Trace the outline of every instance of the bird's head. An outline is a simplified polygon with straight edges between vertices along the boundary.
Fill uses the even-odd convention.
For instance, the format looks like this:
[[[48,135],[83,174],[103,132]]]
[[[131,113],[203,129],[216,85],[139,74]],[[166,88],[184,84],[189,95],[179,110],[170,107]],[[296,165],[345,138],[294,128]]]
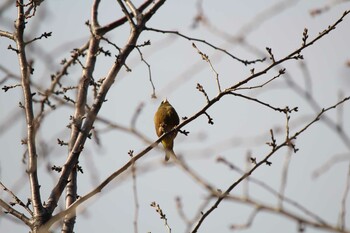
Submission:
[[[164,98],[161,103],[163,104],[168,103],[169,103],[167,99],[168,98]]]

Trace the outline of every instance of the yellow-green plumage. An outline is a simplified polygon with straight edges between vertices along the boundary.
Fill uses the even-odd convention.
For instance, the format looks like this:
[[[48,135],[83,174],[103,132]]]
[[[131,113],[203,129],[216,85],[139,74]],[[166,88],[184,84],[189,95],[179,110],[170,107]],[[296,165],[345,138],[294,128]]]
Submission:
[[[167,100],[163,100],[158,108],[157,112],[155,113],[154,120],[155,128],[157,136],[159,137],[165,133],[171,131],[175,126],[179,124],[179,117],[175,110]],[[166,151],[165,158],[166,161],[168,161],[170,157],[174,156],[175,158],[176,156],[173,150],[174,142],[174,140],[177,134],[177,132],[173,132],[165,137],[161,142]]]

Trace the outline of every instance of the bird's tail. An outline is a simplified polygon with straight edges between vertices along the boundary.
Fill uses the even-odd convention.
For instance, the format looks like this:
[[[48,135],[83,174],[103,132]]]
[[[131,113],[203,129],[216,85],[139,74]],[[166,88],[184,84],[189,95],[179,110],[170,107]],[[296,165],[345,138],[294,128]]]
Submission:
[[[176,154],[174,153],[173,149],[166,149],[165,156],[165,161],[167,161],[172,157],[173,158],[177,158]]]

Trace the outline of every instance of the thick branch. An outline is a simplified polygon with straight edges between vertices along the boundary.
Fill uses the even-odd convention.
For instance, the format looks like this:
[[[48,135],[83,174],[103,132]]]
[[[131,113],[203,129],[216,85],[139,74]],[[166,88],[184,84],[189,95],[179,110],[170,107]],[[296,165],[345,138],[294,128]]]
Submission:
[[[102,84],[92,106],[91,110],[87,113],[86,118],[79,131],[75,140],[72,141],[70,152],[66,162],[62,169],[61,175],[58,182],[52,191],[46,207],[51,214],[57,205],[58,200],[62,193],[67,183],[68,177],[74,166],[75,166],[82,151],[87,137],[91,130],[108,92],[121,68],[123,67],[127,58],[134,48],[135,48],[137,40],[143,29],[145,24],[155,12],[166,0],[160,0],[154,4],[152,8],[145,14],[148,17],[144,17],[141,23],[133,30],[132,30],[127,43],[121,51],[116,61],[110,70],[106,78]],[[80,84],[81,97],[81,101],[78,93],[77,103],[82,104],[86,97],[85,80],[88,77],[84,76],[81,79],[85,81]],[[91,44],[90,48],[98,45],[98,40],[91,38]],[[88,64],[85,70],[89,71],[89,66]],[[94,59],[90,59],[92,63]],[[90,69],[92,72],[92,67]]]
[[[13,34],[9,32],[1,30],[0,31],[0,37],[7,37],[9,39],[14,40],[15,38]]]
[[[122,25],[128,21],[127,17],[125,16],[117,20],[116,21],[102,27],[97,30],[97,33],[101,34],[101,35],[106,33],[107,32],[112,30]],[[146,0],[137,10],[138,12],[142,12],[150,5],[155,1],[153,0]]]
[[[25,18],[23,6],[23,1],[19,1],[18,7],[18,16],[15,25],[16,30],[15,37],[17,47],[19,64],[20,66],[21,81],[24,99],[24,104],[26,117],[27,129],[27,136],[28,156],[29,160],[28,167],[28,172],[30,183],[32,201],[33,205],[34,215],[36,218],[40,218],[43,213],[43,207],[41,202],[40,191],[40,186],[38,181],[37,172],[37,157],[35,140],[36,128],[36,123],[34,120],[33,108],[32,103],[32,94],[30,84],[31,67],[29,65],[27,61],[25,49],[24,36],[25,22]]]
[[[91,19],[92,23],[91,27],[92,33],[90,40],[86,63],[83,70],[82,76],[79,83],[78,90],[77,99],[75,103],[75,112],[74,114],[70,140],[69,145],[69,153],[73,150],[74,145],[80,132],[81,127],[84,115],[85,115],[85,108],[87,100],[88,90],[89,85],[93,77],[93,73],[95,66],[97,57],[96,55],[99,49],[100,39],[96,34],[95,36],[96,27],[98,27],[98,21],[97,16],[100,0],[95,0],[92,7],[91,14]],[[75,157],[74,163],[70,164],[70,172],[68,180],[66,195],[66,208],[76,201],[77,193],[77,171],[76,167],[79,159]],[[73,232],[75,221],[75,212],[65,216],[64,223],[62,228],[62,232]],[[58,204],[54,202],[55,206]],[[79,154],[75,155],[78,157]]]
[[[87,194],[78,199],[70,207],[63,211],[53,216],[45,225],[42,230],[44,230],[41,232],[44,232],[50,228],[52,224],[53,224],[61,219],[66,215],[71,213],[76,210],[76,208],[89,199],[99,193],[114,179],[124,172],[147,153],[157,146],[157,144],[168,134],[165,134],[161,137],[155,142],[149,146],[141,152],[132,158],[122,167],[113,173],[109,176],[99,185],[94,189]]]

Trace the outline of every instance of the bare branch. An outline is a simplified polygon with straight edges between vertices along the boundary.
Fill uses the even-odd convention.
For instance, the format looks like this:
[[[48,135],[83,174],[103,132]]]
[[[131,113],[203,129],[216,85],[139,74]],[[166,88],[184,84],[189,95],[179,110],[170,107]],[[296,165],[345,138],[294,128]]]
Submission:
[[[238,180],[228,187],[224,193],[219,195],[216,201],[212,207],[203,214],[194,228],[191,232],[193,233],[197,232],[200,227],[205,219],[214,211],[231,191],[240,183],[245,179],[251,175],[257,168],[266,163],[271,156],[275,154],[278,150],[282,148],[282,147],[289,146],[290,140],[296,139],[299,135],[306,131],[309,127],[319,120],[325,113],[349,100],[350,98],[349,96],[341,101],[332,106],[322,110],[315,118],[294,134],[288,139],[278,145],[267,154],[264,159],[259,162],[256,163],[255,166],[239,178]],[[209,189],[207,190],[213,192],[211,191],[213,190]],[[182,124],[178,125],[181,126]]]
[[[280,77],[284,74],[285,74],[285,68],[281,69],[280,69],[278,74],[273,77],[267,81],[259,85],[248,87],[244,87],[236,88],[236,90],[245,90],[250,89],[248,90],[254,89],[261,88],[270,83],[276,79]],[[254,69],[252,73],[253,75],[254,73]]]
[[[221,92],[221,88],[219,80],[219,75],[215,69],[214,68],[209,58],[209,56],[200,51],[194,43],[192,43],[192,46],[197,50],[198,54],[200,54],[203,60],[204,60],[209,63],[211,69],[215,75],[216,80],[219,92],[219,93]]]
[[[144,104],[142,101],[137,108],[131,120],[131,128],[134,129],[135,129],[137,119],[139,116],[144,106]]]
[[[58,221],[66,215],[70,214],[71,212],[76,210],[76,208],[89,199],[94,196],[98,193],[102,191],[104,187],[106,187],[110,182],[128,169],[134,163],[139,159],[144,156],[147,152],[154,148],[168,133],[167,134],[163,134],[163,136],[158,139],[158,140],[138,154],[136,155],[131,159],[126,164],[106,178],[103,182],[94,189],[85,195],[81,197],[78,199],[66,209],[64,211],[60,212],[52,217],[41,229],[43,233],[47,231],[54,223]]]
[[[202,92],[206,99],[207,103],[211,102],[210,101],[208,94],[206,92],[201,84],[197,83],[196,89],[201,92]]]
[[[94,0],[92,8],[91,17],[92,26],[96,31],[100,26],[99,27],[98,17],[98,9],[100,2],[100,0]]]
[[[134,162],[132,162],[132,168],[131,166],[132,174],[133,185],[134,203],[135,207],[134,214],[134,232],[137,233],[138,233],[138,223],[139,207],[138,194],[137,189],[136,172],[136,167]],[[129,151],[129,153],[128,153],[131,157],[132,159],[133,155],[133,151]]]
[[[83,119],[85,115],[85,109],[89,83],[92,79],[93,73],[95,67],[96,59],[96,55],[98,51],[99,47],[100,40],[95,36],[95,29],[93,24],[92,29],[93,33],[90,38],[88,51],[86,60],[85,69],[83,69],[82,77],[79,82],[76,102],[75,103],[75,112],[73,118],[75,119],[74,124],[72,124],[71,136],[69,144],[69,151],[70,153],[64,166],[62,170],[61,175],[47,202],[47,206],[46,207],[50,214],[56,208],[58,200],[67,184],[71,172],[76,173],[72,170],[76,165],[78,161],[78,156],[82,149],[83,144],[80,144],[78,150],[75,146],[78,136],[81,132],[81,128]],[[99,6],[97,0],[93,6],[92,17],[96,17],[94,9]],[[75,201],[76,194],[73,195],[74,200],[70,201],[69,206]],[[85,136],[86,138],[89,132],[87,132]],[[84,143],[86,139],[85,137]]]
[[[232,224],[230,227],[230,229],[235,230],[241,230],[248,229],[252,225],[255,218],[261,209],[262,208],[257,207],[250,215],[248,218],[246,223],[242,224]]]
[[[141,18],[142,16],[138,10],[134,5],[131,0],[123,0],[127,3],[126,4],[129,8],[133,14],[133,15],[136,19],[137,20],[137,24],[139,24],[141,22],[142,18]]]
[[[12,197],[15,201],[14,204],[18,204],[24,208],[31,216],[33,216],[33,212],[32,211],[29,207],[28,205],[24,204],[24,202],[23,202],[10,190],[1,182],[0,181],[0,186],[3,187],[4,191],[8,192]]]
[[[0,198],[0,207],[26,223],[33,232],[48,232],[53,224],[61,221],[63,231],[73,232],[77,208],[85,205],[89,199],[99,193],[116,178],[125,175],[132,175],[135,211],[134,216],[134,232],[138,233],[139,204],[136,179],[136,162],[160,143],[169,134],[180,132],[186,135],[190,132],[181,129],[201,116],[207,117],[209,125],[214,123],[209,109],[227,95],[240,97],[286,115],[285,127],[270,131],[270,136],[267,143],[269,152],[262,158],[254,153],[247,152],[246,171],[232,165],[232,169],[240,172],[239,179],[235,180],[225,189],[221,189],[203,179],[202,175],[194,171],[180,156],[174,159],[174,164],[206,191],[205,201],[195,210],[197,214],[191,219],[183,212],[181,199],[178,204],[179,214],[187,225],[187,232],[196,232],[219,205],[226,199],[252,206],[253,211],[245,223],[237,226],[243,228],[248,227],[253,223],[256,216],[263,211],[275,213],[297,223],[302,231],[305,226],[327,229],[331,231],[350,233],[346,228],[347,202],[350,184],[350,165],[348,171],[346,185],[340,205],[338,225],[328,223],[301,205],[286,197],[287,178],[291,153],[285,161],[279,192],[260,181],[249,176],[265,165],[271,165],[272,159],[281,148],[292,148],[297,151],[294,144],[299,135],[309,130],[310,126],[322,120],[336,132],[350,149],[350,141],[343,123],[343,103],[349,102],[350,98],[341,96],[342,100],[327,109],[321,109],[312,95],[305,90],[300,93],[315,111],[315,117],[303,124],[297,131],[290,127],[290,114],[299,108],[279,108],[268,102],[243,94],[237,94],[238,90],[251,90],[264,87],[283,76],[292,89],[298,91],[300,87],[288,75],[280,65],[290,60],[303,59],[302,52],[336,28],[343,19],[350,11],[346,11],[336,22],[316,36],[309,38],[308,29],[304,30],[301,45],[282,58],[275,57],[270,48],[267,49],[272,62],[262,68],[252,68],[251,73],[239,82],[232,82],[227,89],[221,90],[219,75],[208,56],[193,44],[198,53],[208,63],[215,77],[218,91],[216,96],[210,97],[202,85],[198,83],[197,88],[205,97],[204,103],[190,118],[184,117],[182,122],[173,129],[160,137],[154,142],[137,130],[136,123],[142,109],[140,105],[131,119],[131,125],[127,127],[119,125],[98,115],[109,91],[124,67],[129,70],[126,61],[135,48],[139,53],[142,61],[148,68],[148,75],[155,95],[155,88],[152,80],[150,64],[144,59],[141,47],[148,44],[138,45],[138,41],[143,30],[173,34],[193,42],[197,41],[219,51],[216,55],[224,54],[246,65],[266,60],[261,58],[254,61],[240,60],[226,50],[199,39],[189,37],[175,31],[164,31],[146,28],[146,23],[166,0],[147,0],[137,9],[131,0],[117,0],[124,13],[124,17],[103,27],[98,24],[98,8],[101,0],[94,0],[91,10],[90,37],[85,45],[80,49],[74,49],[71,60],[63,60],[61,70],[52,77],[51,85],[45,91],[37,79],[33,79],[35,59],[27,62],[26,45],[49,35],[45,34],[37,38],[24,40],[25,25],[35,13],[38,5],[44,0],[30,0],[28,4],[21,0],[17,0],[18,15],[15,25],[15,31],[12,36],[5,31],[0,31],[0,36],[15,40],[16,46],[10,45],[9,49],[18,55],[20,76],[13,79],[20,80],[21,84],[11,86],[6,82],[11,78],[11,72],[6,72],[0,81],[5,91],[20,85],[23,91],[23,100],[19,100],[20,111],[25,113],[27,124],[27,135],[21,140],[25,148],[24,159],[28,166],[28,170],[33,208],[29,208],[30,201],[25,205],[13,192],[9,192],[15,201],[7,203]],[[102,130],[95,122],[103,122],[104,131],[116,129],[126,132],[149,144],[147,148],[135,154],[130,150],[130,160],[116,170],[86,194],[78,198],[77,191],[77,172],[83,170],[78,164],[87,140],[96,134],[96,143],[104,142],[99,137]],[[56,182],[47,201],[42,203],[37,171],[37,153],[46,155],[50,154],[47,149],[36,148],[36,133],[44,119],[57,106],[74,107],[70,125],[71,133],[68,143],[58,138],[68,138],[64,136],[55,136],[51,143],[57,140],[60,145],[69,145],[65,164],[51,167],[59,178]],[[111,56],[111,52],[100,46],[101,42],[105,41],[116,49],[115,60],[108,72],[96,82],[94,78],[96,62],[100,55]],[[278,200],[276,206],[263,204],[251,199],[248,187],[251,183],[256,183],[264,188]],[[120,46],[110,41],[105,34],[128,21],[130,25],[130,34],[125,44]],[[71,64],[79,63],[78,68],[82,70],[78,84],[62,85],[61,81]],[[312,87],[310,75],[304,63],[300,63],[306,88]],[[164,220],[168,231],[172,232],[165,215],[159,205],[155,201],[152,205]],[[243,198],[234,196],[230,193],[244,182]],[[33,216],[28,218],[11,206],[16,204],[21,205]],[[62,194],[66,188],[65,209],[56,209]],[[243,36],[229,39],[230,43],[247,44]],[[337,120],[332,120],[327,113],[337,107]],[[205,23],[206,19],[202,11],[196,20]],[[276,68],[280,68],[279,73],[272,76],[267,73]],[[301,212],[300,216],[290,211],[287,206]],[[291,3],[296,1],[287,0],[282,4]],[[256,57],[264,57],[266,53],[260,54]],[[186,76],[192,76],[193,72],[188,72]],[[261,77],[266,73],[270,77]],[[262,143],[266,142],[266,131],[265,136]],[[217,57],[209,57],[214,61]],[[47,140],[38,144],[46,144]],[[72,95],[73,89],[77,96]],[[276,140],[275,133],[280,137]],[[272,17],[265,15],[266,19]]]
[[[11,89],[21,86],[21,84],[14,84],[16,85],[6,86],[6,85],[1,88],[3,90],[5,91],[3,92],[7,92],[10,88]]]
[[[0,37],[6,37],[11,40],[15,40],[15,38],[13,34],[9,32],[1,30],[0,31]]]
[[[335,6],[342,3],[350,1],[348,0],[335,0],[333,1],[328,1],[330,2],[321,7],[310,10],[310,15],[314,17],[319,15],[325,12],[326,12],[331,9]]]
[[[125,16],[111,23],[97,29],[97,33],[102,35],[109,31],[110,31],[122,25],[128,21],[127,17]],[[146,0],[137,10],[139,11],[137,12],[142,12],[150,5],[155,1],[153,0]]]
[[[188,225],[192,224],[191,223],[191,222],[187,217],[183,209],[183,206],[182,201],[180,197],[176,197],[175,202],[176,200],[176,205],[178,213],[182,220]]]
[[[76,130],[72,131],[71,143],[70,148],[70,152],[66,162],[63,168],[58,182],[52,191],[48,201],[47,208],[51,214],[55,208],[65,186],[67,182],[69,174],[78,161],[78,158],[83,149],[83,147],[97,117],[97,115],[103,104],[108,91],[114,82],[117,75],[125,63],[126,59],[133,50],[135,48],[137,40],[144,27],[144,25],[150,18],[161,6],[165,0],[158,0],[153,6],[145,15],[140,26],[138,24],[139,30],[132,30],[129,39],[117,58],[99,89],[98,93],[91,108],[87,114],[83,124],[79,127],[80,123],[75,125]],[[81,122],[84,115],[88,83],[88,81],[91,77],[96,59],[94,55],[98,49],[99,40],[94,35],[90,39],[90,47],[87,62],[86,69],[85,69],[82,78],[79,85],[76,111],[74,119],[78,120]],[[80,198],[65,211],[60,213],[70,213],[76,209],[76,203],[78,203],[85,199]],[[62,217],[59,214],[57,218],[52,218],[51,224],[57,221]],[[101,188],[108,184],[109,181],[98,188],[97,188],[95,192],[99,192]],[[139,154],[140,156],[135,156],[135,161],[144,154]],[[86,200],[95,194],[92,191],[91,196],[87,195]],[[123,171],[130,166],[130,164],[125,167]],[[151,147],[143,153],[145,153],[153,147]],[[50,224],[46,224],[46,226],[51,226]]]
[[[132,18],[131,14],[130,14],[125,6],[122,1],[123,0],[117,0],[117,1],[126,17],[130,25],[130,29],[131,27],[134,31],[136,29],[136,25]]]
[[[186,39],[190,41],[194,41],[199,42],[205,44],[214,49],[224,53],[225,54],[238,61],[246,65],[255,64],[253,63],[261,62],[265,61],[265,58],[253,60],[249,61],[250,60],[244,60],[237,57],[230,53],[226,50],[216,46],[211,43],[207,42],[206,40],[190,37],[183,34],[177,31],[164,30],[152,28],[148,28],[148,27],[144,30],[152,31],[165,34],[174,34]]]
[[[32,223],[30,219],[22,213],[19,212],[13,208],[4,201],[1,198],[0,200],[0,206],[8,212],[6,213],[8,213],[19,219],[27,225],[27,226],[32,227]]]
[[[304,45],[303,45],[283,58],[279,60],[274,61],[271,65],[259,72],[255,73],[249,77],[243,80],[229,88],[229,89],[234,90],[239,87],[247,83],[251,80],[266,73],[271,69],[276,66],[288,60],[295,59],[299,59],[300,55],[301,52],[308,47],[312,45],[316,42],[335,29],[338,24],[342,22],[343,18],[347,16],[350,12],[350,9],[349,11],[345,11],[341,17],[333,24],[329,26],[328,27],[328,28],[321,32],[312,40]]]
[[[304,218],[292,212],[285,209],[283,209],[277,208],[271,205],[265,204],[249,198],[230,195],[226,196],[227,200],[231,200],[236,202],[248,204],[256,208],[255,209],[256,214],[261,211],[266,211],[272,213],[278,214],[279,216],[283,216],[296,222],[299,224],[301,224],[313,227],[317,229],[329,230],[330,231],[342,233],[346,233],[350,232],[337,227],[326,223],[320,223],[311,221]],[[250,220],[247,224],[251,221],[253,221],[255,216],[254,211],[250,218]]]
[[[270,105],[271,104],[266,103],[255,98],[251,97],[241,94],[233,92],[228,92],[228,94],[235,96],[242,97],[242,98],[250,100],[258,103],[274,110],[280,112],[284,113],[289,112],[298,111],[298,107],[293,107],[295,108],[289,109],[288,107],[282,108],[275,107]]]
[[[32,39],[32,40],[25,42],[26,45],[30,44],[37,40],[39,40],[43,38],[47,38],[51,36],[52,36],[52,32],[44,32],[43,34],[38,37]]]
[[[347,154],[343,154],[345,155],[340,155],[334,156],[328,160],[321,166],[313,171],[312,176],[312,178],[317,178],[323,174],[324,173],[325,173],[333,166],[337,163],[344,162],[348,162],[349,160],[349,155]]]
[[[160,207],[159,204],[155,203],[157,202],[152,202],[151,205],[151,207],[154,207],[156,211],[160,216],[161,219],[164,220],[164,223],[167,229],[167,232],[170,233],[171,233],[171,229],[168,223],[166,216],[163,211]]]
[[[344,193],[341,202],[341,207],[339,217],[339,225],[341,229],[345,231],[346,229],[346,218],[347,210],[346,206],[349,192],[350,188],[350,163],[349,163],[347,176],[346,178],[346,182],[344,190]]]
[[[279,193],[280,193],[279,196],[278,208],[282,209],[283,208],[283,204],[284,200],[283,197],[285,196],[285,192],[287,185],[288,172],[290,163],[292,150],[290,149],[289,149],[285,157],[285,159],[282,171],[281,181]]]
[[[137,46],[136,48],[140,55],[141,61],[145,63],[145,64],[148,68],[149,80],[151,84],[152,88],[152,93],[151,98],[157,98],[155,90],[155,87],[152,79],[151,68],[150,64],[145,60],[141,51],[139,47],[141,46]],[[144,45],[150,45],[150,41],[148,41],[143,44]]]
[[[318,222],[322,224],[326,224],[326,221],[324,220],[320,217],[313,213],[302,205],[291,199],[285,196],[281,196],[281,193],[275,190],[267,184],[264,182],[255,178],[250,176],[251,177],[247,177],[247,180],[259,186],[273,195],[279,199],[283,199],[284,202],[289,204],[298,209],[303,213],[312,218]],[[231,169],[237,171],[243,176],[246,172],[242,170],[230,163],[225,159],[221,157],[220,157],[216,159],[218,160],[216,161],[221,162],[227,165]]]
[[[34,119],[32,93],[30,84],[31,68],[28,63],[26,55],[24,38],[25,20],[25,15],[24,11],[23,0],[19,0],[17,8],[17,19],[15,23],[16,32],[16,42],[18,53],[19,64],[21,68],[21,83],[23,92],[24,100],[24,105],[26,117],[27,127],[27,135],[28,157],[29,158],[28,169],[31,191],[31,197],[33,204],[34,215],[40,217],[38,216],[42,216],[43,210],[40,193],[40,187],[37,175],[37,156],[35,139],[36,133],[36,123]]]

